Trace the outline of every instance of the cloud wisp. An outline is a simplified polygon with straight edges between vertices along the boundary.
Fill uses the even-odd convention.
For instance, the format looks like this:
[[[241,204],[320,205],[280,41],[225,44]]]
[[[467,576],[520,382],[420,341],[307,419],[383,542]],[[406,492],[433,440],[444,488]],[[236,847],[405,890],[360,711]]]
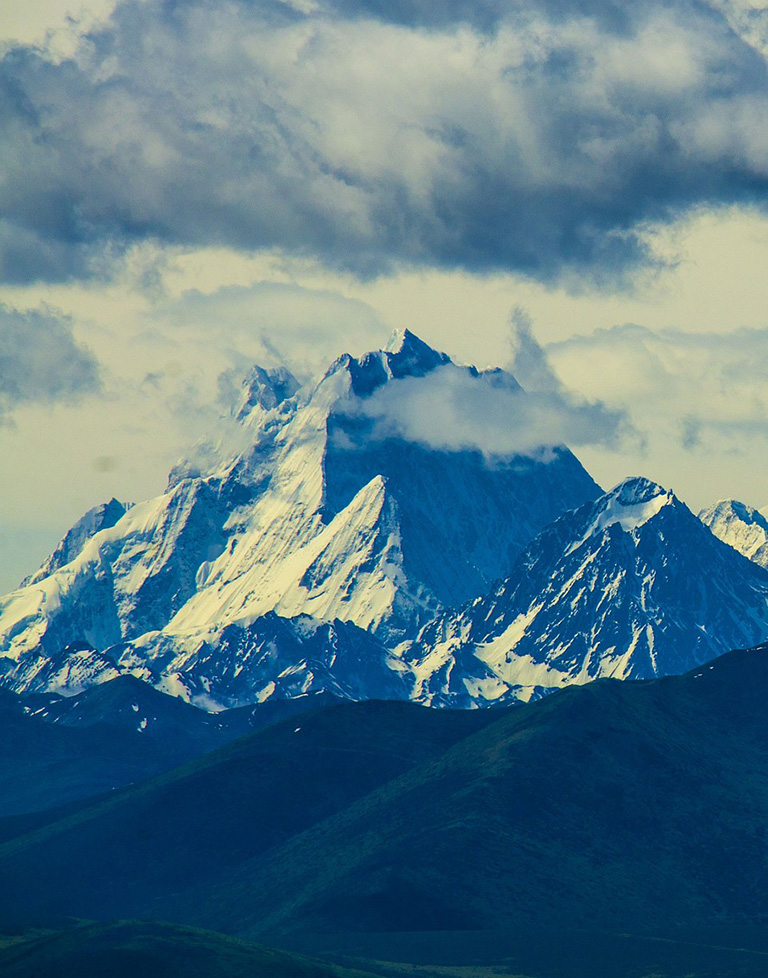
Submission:
[[[0,279],[8,282],[57,281],[100,273],[129,243],[146,239],[189,247],[224,245],[245,251],[276,249],[368,276],[403,267],[463,268],[475,271],[513,270],[546,280],[577,275],[597,284],[616,284],[637,266],[654,262],[645,233],[648,223],[673,219],[691,206],[733,202],[768,203],[768,74],[762,53],[730,27],[724,14],[699,2],[657,0],[631,8],[607,0],[436,3],[431,0],[336,0],[316,4],[195,0],[121,0],[108,24],[86,35],[75,57],[60,59],[39,48],[16,46],[0,57],[0,111],[4,131],[0,188]]]
[[[9,422],[14,409],[24,404],[72,403],[101,391],[100,366],[91,352],[74,338],[71,320],[51,310],[23,312],[0,303],[0,424]]]
[[[210,363],[210,347],[215,346],[218,357],[223,357],[236,375],[242,376],[256,360],[264,367],[288,366],[303,382],[310,379],[336,357],[341,349],[358,354],[374,348],[388,328],[370,305],[329,290],[306,288],[291,283],[257,282],[247,286],[225,286],[210,293],[188,290],[177,298],[157,302],[145,325],[153,333],[172,335],[200,349],[202,361]]]
[[[667,438],[685,452],[749,454],[755,453],[755,439],[768,440],[768,392],[765,381],[768,371],[768,329],[742,329],[724,333],[683,333],[673,330],[654,330],[628,323],[549,345],[546,352],[558,373],[567,383],[581,387],[585,380],[590,391],[612,407],[625,409],[636,424]]]

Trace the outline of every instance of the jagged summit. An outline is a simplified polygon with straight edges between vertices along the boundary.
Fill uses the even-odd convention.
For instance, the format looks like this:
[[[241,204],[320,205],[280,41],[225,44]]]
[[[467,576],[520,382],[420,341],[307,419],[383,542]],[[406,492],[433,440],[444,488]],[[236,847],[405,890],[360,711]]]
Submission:
[[[266,369],[256,364],[251,369],[243,382],[241,397],[233,413],[237,420],[244,420],[256,406],[266,411],[273,409],[292,396],[300,389],[301,385],[288,368],[283,366]]]
[[[319,388],[332,377],[340,372],[347,372],[351,379],[351,392],[364,399],[390,380],[424,376],[440,366],[447,365],[453,362],[447,354],[435,350],[407,329],[395,332],[383,349],[365,353],[360,357],[344,354],[335,360],[320,382]]]
[[[760,566],[768,568],[768,519],[756,508],[734,499],[726,499],[717,502],[699,513],[699,519],[720,539]]]

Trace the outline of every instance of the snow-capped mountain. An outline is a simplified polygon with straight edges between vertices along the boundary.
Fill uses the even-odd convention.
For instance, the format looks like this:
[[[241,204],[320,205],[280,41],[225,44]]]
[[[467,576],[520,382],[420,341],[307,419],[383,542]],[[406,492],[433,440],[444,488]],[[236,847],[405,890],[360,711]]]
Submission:
[[[645,479],[629,479],[603,496],[558,519],[531,542],[519,558],[511,575],[485,596],[472,601],[456,612],[445,612],[424,628],[416,642],[400,651],[417,676],[415,697],[428,702],[464,706],[480,701],[501,702],[538,695],[547,688],[604,677],[640,679],[683,672],[734,647],[749,647],[768,639],[768,573],[717,539],[672,493]]]
[[[132,506],[113,522],[114,505],[104,519],[89,513],[30,583],[0,600],[0,682],[15,690],[79,690],[127,671],[203,704],[222,706],[325,688],[349,697],[410,695],[409,668],[388,650],[446,607],[468,600],[510,572],[515,558],[537,532],[561,513],[599,495],[598,487],[566,447],[488,461],[476,448],[450,450],[404,439],[369,409],[375,394],[387,385],[425,383],[435,371],[454,371],[475,379],[489,376],[473,367],[459,367],[406,330],[386,349],[360,357],[340,356],[315,386],[303,389],[286,369],[251,371],[233,415],[242,448],[234,454],[212,445],[174,468],[164,495]],[[493,370],[491,380],[525,396],[511,376]]]
[[[716,536],[751,560],[763,567],[768,568],[768,520],[759,510],[736,500],[721,500],[699,513],[699,518]]]

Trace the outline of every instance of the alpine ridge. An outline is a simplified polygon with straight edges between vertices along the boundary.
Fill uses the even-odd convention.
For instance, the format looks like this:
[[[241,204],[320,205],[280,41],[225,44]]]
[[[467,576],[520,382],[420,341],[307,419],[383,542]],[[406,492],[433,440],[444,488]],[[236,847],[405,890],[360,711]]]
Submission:
[[[513,698],[531,699],[551,688],[600,678],[643,679],[684,672],[735,647],[754,646],[768,637],[768,573],[720,541],[671,492],[644,478],[630,478],[599,498],[559,518],[527,546],[508,577],[487,594],[454,611],[445,612],[423,628],[417,640],[400,651],[417,677],[415,695],[423,702],[464,707],[480,700],[501,704]]]

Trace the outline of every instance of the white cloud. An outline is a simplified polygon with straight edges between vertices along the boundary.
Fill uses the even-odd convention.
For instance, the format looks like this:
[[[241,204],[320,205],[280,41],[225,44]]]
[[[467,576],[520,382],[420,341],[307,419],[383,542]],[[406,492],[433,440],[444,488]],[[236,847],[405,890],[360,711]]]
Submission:
[[[609,409],[600,401],[587,399],[568,390],[551,371],[544,352],[534,338],[526,315],[519,309],[513,320],[516,351],[511,373],[497,369],[481,371],[452,364],[440,366],[424,377],[396,379],[378,389],[369,397],[354,400],[349,410],[374,420],[373,435],[382,438],[397,437],[447,450],[478,449],[487,456],[531,455],[540,457],[556,446],[566,445],[576,450],[595,445],[617,450],[628,440],[638,441],[638,436],[620,409]],[[524,381],[524,390],[516,378]]]
[[[649,435],[645,454],[626,454],[623,461],[673,487],[697,508],[716,498],[738,496],[762,506],[768,499],[762,458],[768,445],[768,329],[743,329],[720,333],[683,333],[673,330],[655,330],[633,325],[624,325],[547,345],[547,356],[563,382],[600,398],[609,408],[626,411],[632,423]],[[617,461],[605,455],[585,458],[598,477]]]

